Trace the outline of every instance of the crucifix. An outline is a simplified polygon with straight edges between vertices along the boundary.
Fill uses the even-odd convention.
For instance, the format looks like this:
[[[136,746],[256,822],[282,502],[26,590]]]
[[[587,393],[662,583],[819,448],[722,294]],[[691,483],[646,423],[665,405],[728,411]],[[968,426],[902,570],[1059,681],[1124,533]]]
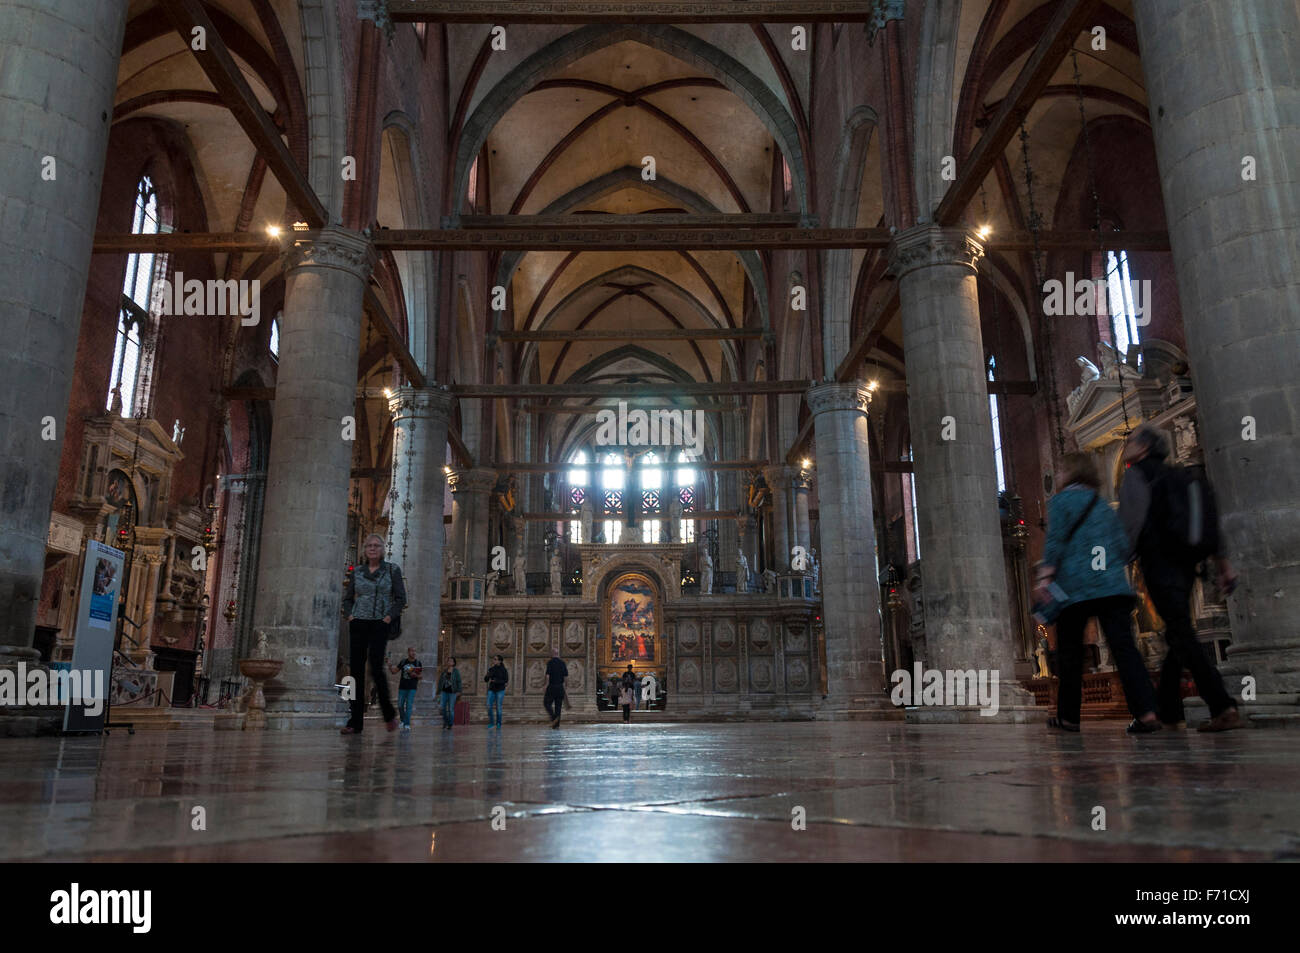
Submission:
[[[636,520],[641,506],[642,489],[641,488],[640,469],[636,467],[636,461],[641,457],[653,451],[651,447],[636,451],[624,446],[623,451],[623,458],[627,475],[625,480],[624,505],[625,523],[630,531],[637,526]]]

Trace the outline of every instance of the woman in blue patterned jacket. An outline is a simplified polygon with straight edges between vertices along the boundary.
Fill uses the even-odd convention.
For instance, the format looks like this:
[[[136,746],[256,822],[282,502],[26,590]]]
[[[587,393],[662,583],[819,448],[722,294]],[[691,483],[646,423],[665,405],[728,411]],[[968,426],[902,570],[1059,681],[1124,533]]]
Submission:
[[[1151,681],[1133,637],[1130,619],[1135,597],[1126,573],[1127,535],[1116,513],[1099,495],[1100,479],[1091,454],[1073,452],[1064,456],[1064,488],[1050,499],[1048,507],[1048,532],[1035,595],[1043,602],[1055,599],[1061,611],[1055,622],[1059,679],[1057,715],[1047,721],[1050,728],[1073,732],[1079,731],[1082,691],[1082,651],[1084,630],[1089,619],[1096,617],[1116,664],[1133,720],[1127,729],[1131,734],[1160,731]]]
[[[343,599],[343,610],[349,623],[351,674],[356,679],[354,696],[351,701],[351,718],[341,734],[359,734],[364,726],[365,698],[365,669],[367,657],[387,729],[392,732],[398,725],[397,712],[390,698],[388,677],[384,658],[394,617],[399,618],[407,600],[401,570],[395,565],[383,560],[384,542],[382,537],[372,534],[365,541],[363,547],[364,559],[348,576]]]

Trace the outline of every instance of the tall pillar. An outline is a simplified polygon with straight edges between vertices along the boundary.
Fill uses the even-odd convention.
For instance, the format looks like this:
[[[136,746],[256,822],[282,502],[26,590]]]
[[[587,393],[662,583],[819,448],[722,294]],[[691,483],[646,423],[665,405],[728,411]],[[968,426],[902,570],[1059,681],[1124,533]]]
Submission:
[[[8,0],[0,5],[0,47],[4,50],[0,89],[0,255],[6,264],[0,283],[0,330],[5,346],[0,349],[0,488],[0,664],[38,658],[32,642],[84,301],[127,10],[126,0]]]
[[[1014,634],[1007,591],[997,497],[995,462],[978,304],[976,266],[984,248],[963,229],[920,226],[898,233],[891,249],[891,270],[898,277],[920,533],[924,554],[924,604],[929,667],[942,670],[997,669],[1002,686],[1014,685]],[[871,576],[872,563],[863,568]]]
[[[287,727],[329,720],[342,712],[335,684],[341,600],[347,542],[347,515],[352,449],[344,434],[343,419],[354,415],[363,295],[376,256],[372,244],[361,234],[331,225],[312,238],[290,236],[285,253],[286,299],[280,322],[280,348],[257,578],[254,623],[285,663],[279,679],[267,691],[269,727]]]
[[[1241,574],[1241,586],[1229,601],[1233,639],[1225,672],[1256,677],[1260,694],[1300,693],[1300,610],[1300,385],[1300,164],[1300,10],[1288,0],[1136,0],[1135,11],[1163,195],[1206,456],[1230,556]]]
[[[825,383],[813,385],[806,396],[814,421],[822,525],[836,529],[823,534],[821,578],[829,707],[837,711],[887,708],[882,658],[879,595],[871,569],[874,558],[874,531],[869,462],[868,423],[869,391],[859,383]]]
[[[764,468],[764,478],[772,494],[773,524],[773,564],[771,568],[778,573],[787,571],[791,561],[791,548],[795,543],[793,482],[798,472],[796,468],[782,465]]]
[[[443,564],[443,507],[445,491],[444,461],[446,455],[448,424],[455,398],[444,388],[433,386],[418,388],[407,385],[398,389],[388,403],[394,422],[394,457],[401,462],[393,471],[402,474],[397,505],[393,507],[394,561],[399,560],[407,592],[408,603],[402,619],[402,633],[396,649],[398,656],[411,644],[430,671],[437,671]]]
[[[488,569],[488,522],[490,495],[497,482],[497,473],[493,470],[474,468],[453,470],[450,479],[453,496],[453,538],[459,549],[455,554],[464,560],[465,573],[482,576]],[[515,542],[507,533],[508,558],[513,561],[517,556],[513,550]]]
[[[807,553],[811,548],[810,511],[809,499],[812,477],[808,470],[801,470],[795,480],[794,485],[794,499],[795,533],[792,545],[802,547]]]

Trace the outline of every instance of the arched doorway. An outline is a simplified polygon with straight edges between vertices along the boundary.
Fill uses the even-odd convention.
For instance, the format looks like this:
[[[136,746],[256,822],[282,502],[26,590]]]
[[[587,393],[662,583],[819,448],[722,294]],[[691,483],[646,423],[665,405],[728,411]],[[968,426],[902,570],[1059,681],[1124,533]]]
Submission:
[[[660,586],[647,573],[631,571],[618,574],[605,589],[602,618],[603,634],[598,650],[596,690],[599,710],[617,710],[617,682],[630,664],[636,676],[635,694],[640,708],[663,709],[665,700],[666,654],[662,638],[663,605]],[[647,677],[653,679],[653,700],[647,704],[642,698],[643,681]]]

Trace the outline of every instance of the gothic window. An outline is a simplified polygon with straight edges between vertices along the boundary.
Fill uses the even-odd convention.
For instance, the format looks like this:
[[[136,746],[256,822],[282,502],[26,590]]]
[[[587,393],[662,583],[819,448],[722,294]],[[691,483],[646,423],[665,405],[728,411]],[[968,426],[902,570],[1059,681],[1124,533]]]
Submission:
[[[132,253],[128,257],[121,298],[110,385],[106,400],[106,409],[113,410],[120,395],[120,413],[128,418],[143,410],[149,396],[143,392],[142,382],[149,377],[144,345],[152,333],[151,314],[156,279],[166,272],[166,256],[152,253]],[[144,175],[138,183],[131,232],[135,234],[157,234],[161,231],[158,195],[150,178]]]
[[[1126,251],[1107,251],[1106,277],[1107,285],[1107,306],[1114,326],[1115,346],[1120,360],[1124,359],[1130,347],[1135,346],[1140,342],[1131,275]]]
[[[654,451],[645,452],[637,458],[630,474],[622,452],[602,452],[592,455],[586,450],[579,450],[571,456],[566,474],[569,512],[568,538],[573,542],[590,542],[581,539],[581,523],[576,517],[584,501],[589,498],[595,503],[597,520],[603,517],[604,539],[608,543],[619,542],[625,523],[625,504],[628,493],[635,493],[644,519],[640,520],[640,538],[642,542],[656,543],[668,538],[663,518],[674,495],[680,502],[684,513],[695,512],[697,497],[697,471],[689,454],[681,450],[674,461],[672,456],[663,457]],[[693,519],[682,519],[679,525],[679,540],[691,543],[695,538],[695,523]]]
[[[905,527],[906,546],[909,562],[917,561],[921,558],[919,539],[919,522],[916,495],[915,471],[903,475],[902,484],[905,511],[908,517]],[[912,449],[909,444],[908,453],[902,457],[903,462],[913,462]]]
[[[283,312],[278,312],[271,322],[269,345],[269,351],[272,358],[278,363],[280,343],[279,337],[280,327],[280,319]]]
[[[1006,492],[1006,480],[1001,427],[999,398],[997,394],[989,393],[989,401],[992,427],[994,452],[998,489],[999,493]],[[990,354],[987,364],[988,381],[996,381],[996,357]]]

